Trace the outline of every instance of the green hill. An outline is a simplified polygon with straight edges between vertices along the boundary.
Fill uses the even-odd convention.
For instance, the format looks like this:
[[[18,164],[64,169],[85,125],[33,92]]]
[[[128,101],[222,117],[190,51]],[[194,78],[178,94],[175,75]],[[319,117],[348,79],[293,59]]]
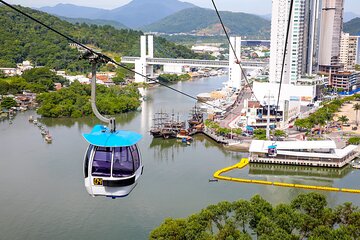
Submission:
[[[167,33],[196,33],[212,35],[212,34],[216,35],[223,34],[223,32],[216,14],[213,10],[201,8],[191,8],[189,9],[185,9],[163,19],[157,22],[144,27],[142,30],[147,31]],[[250,14],[222,11],[220,14],[226,27],[231,34],[235,34],[245,36],[268,38],[270,37],[270,21],[264,19],[258,16]]]
[[[80,24],[84,23],[90,25],[94,25],[103,26],[108,25],[113,27],[117,29],[128,29],[128,27],[116,21],[99,19],[95,19],[79,18],[71,18],[59,16],[59,18],[68,22],[75,24]]]
[[[60,36],[50,31],[29,19],[17,13],[5,6],[0,6],[0,67],[14,67],[16,64],[25,60],[29,60],[39,66],[45,66],[56,69],[65,69],[71,71],[89,71],[89,64],[84,60],[78,61],[79,52],[75,49],[69,47],[69,42]],[[18,8],[63,33],[75,39],[84,44],[101,49],[103,53],[110,53],[114,55],[140,56],[140,36],[143,32],[126,29],[118,30],[111,26],[102,26],[82,24],[72,24],[49,14],[28,8],[17,6]],[[155,52],[156,57],[165,57],[170,54],[172,57],[193,58],[200,57],[189,49],[169,42],[161,38],[155,38],[155,42],[158,43],[162,52]]]
[[[344,23],[344,29],[343,31],[350,34],[351,35],[357,36],[360,35],[360,18],[358,17]]]

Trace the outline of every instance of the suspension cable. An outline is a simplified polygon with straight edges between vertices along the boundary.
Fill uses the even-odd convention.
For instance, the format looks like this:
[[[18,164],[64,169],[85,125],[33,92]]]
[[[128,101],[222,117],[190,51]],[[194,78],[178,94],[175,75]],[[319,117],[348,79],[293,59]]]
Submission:
[[[248,80],[244,70],[241,64],[241,62],[235,51],[234,47],[231,42],[230,39],[229,35],[224,24],[221,16],[217,8],[216,4],[214,0],[212,0],[212,3],[215,11],[222,27],[227,39],[231,49],[236,59],[236,62],[239,66],[241,70],[241,73],[244,77],[247,84],[246,86],[250,89],[251,93],[258,102],[260,102],[259,101],[254,93],[249,81]],[[229,50],[230,52],[230,49]]]
[[[277,115],[277,110],[279,106],[280,96],[283,79],[283,75],[285,64],[285,60],[287,52],[287,48],[289,37],[291,21],[293,8],[293,0],[290,0],[290,6],[288,19],[286,35],[285,43],[284,48],[282,63],[281,71],[279,88],[278,93],[276,108],[276,113]]]

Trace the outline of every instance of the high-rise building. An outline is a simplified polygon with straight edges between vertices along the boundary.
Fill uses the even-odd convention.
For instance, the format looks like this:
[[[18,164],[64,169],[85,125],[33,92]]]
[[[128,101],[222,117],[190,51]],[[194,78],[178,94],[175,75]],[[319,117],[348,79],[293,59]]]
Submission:
[[[340,63],[344,64],[344,70],[355,70],[355,66],[358,56],[357,57],[358,49],[358,45],[359,47],[358,41],[359,37],[357,36],[352,36],[351,37],[349,33],[342,33],[341,37],[340,52]]]
[[[339,65],[340,61],[340,42],[343,23],[343,12],[344,0],[323,0],[322,4],[321,19],[320,35],[319,54],[319,65],[326,67],[327,66],[334,66]]]
[[[283,83],[288,83],[295,84],[298,79],[303,75],[311,74],[317,70],[317,52],[319,37],[319,26],[320,0],[294,0],[290,25],[290,29],[287,47],[287,53],[285,57],[285,63],[283,75]],[[290,7],[290,0],[273,0],[272,12],[270,62],[270,82],[280,82],[280,79],[284,52]]]

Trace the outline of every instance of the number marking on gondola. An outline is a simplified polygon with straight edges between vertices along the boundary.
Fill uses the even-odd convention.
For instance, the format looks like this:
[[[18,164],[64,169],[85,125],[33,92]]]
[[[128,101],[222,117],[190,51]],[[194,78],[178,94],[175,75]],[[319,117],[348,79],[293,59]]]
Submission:
[[[94,178],[93,181],[94,185],[103,185],[103,179],[101,178]]]

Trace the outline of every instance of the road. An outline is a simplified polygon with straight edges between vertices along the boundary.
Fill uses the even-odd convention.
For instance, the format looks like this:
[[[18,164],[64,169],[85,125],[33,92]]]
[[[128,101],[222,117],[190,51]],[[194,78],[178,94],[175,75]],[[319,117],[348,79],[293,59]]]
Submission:
[[[237,100],[235,104],[234,103],[234,107],[225,118],[220,121],[220,126],[222,127],[231,128],[237,127],[235,124],[236,120],[241,116],[241,112],[244,107],[244,100],[246,99],[250,99],[252,95],[251,90],[249,87],[245,88],[241,91]]]

